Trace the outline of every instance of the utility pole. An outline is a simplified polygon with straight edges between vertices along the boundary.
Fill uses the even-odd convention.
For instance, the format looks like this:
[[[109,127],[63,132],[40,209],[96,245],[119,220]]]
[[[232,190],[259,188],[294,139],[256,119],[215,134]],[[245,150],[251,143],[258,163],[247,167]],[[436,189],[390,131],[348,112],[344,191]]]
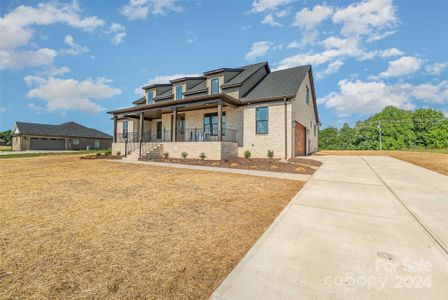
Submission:
[[[380,152],[382,149],[382,134],[381,121],[379,121],[378,124],[377,128],[379,129],[379,138],[380,148]]]

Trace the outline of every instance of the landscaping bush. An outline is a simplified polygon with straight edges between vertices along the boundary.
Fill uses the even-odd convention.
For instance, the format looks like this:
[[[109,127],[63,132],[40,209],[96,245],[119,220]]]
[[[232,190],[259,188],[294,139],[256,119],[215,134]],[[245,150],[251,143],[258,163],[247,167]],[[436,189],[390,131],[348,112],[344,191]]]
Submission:
[[[247,159],[249,159],[251,156],[251,152],[248,150],[247,149],[244,153],[244,157]]]
[[[117,156],[121,156],[121,151],[117,151]]]
[[[267,153],[268,158],[272,159],[274,156],[274,151],[272,150],[268,150]]]
[[[182,152],[181,155],[183,159],[186,159],[188,155],[188,153],[186,152]]]
[[[96,155],[97,157],[102,155],[101,154],[99,151],[97,154],[96,152]]]
[[[199,154],[199,158],[203,160],[206,158],[206,154],[203,152]]]
[[[105,155],[110,156],[112,153],[112,151],[113,150],[109,149],[105,151]]]
[[[167,159],[169,158],[169,153],[168,152],[164,152],[163,155],[164,158]]]

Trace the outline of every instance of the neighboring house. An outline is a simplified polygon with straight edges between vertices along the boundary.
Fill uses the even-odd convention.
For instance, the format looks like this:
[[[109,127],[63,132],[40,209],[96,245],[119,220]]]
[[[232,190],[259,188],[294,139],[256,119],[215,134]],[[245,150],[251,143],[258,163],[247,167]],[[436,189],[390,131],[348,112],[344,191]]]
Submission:
[[[243,156],[245,151],[250,150],[252,157],[266,158],[268,150],[273,150],[275,157],[291,157],[311,154],[318,149],[318,133],[319,121],[311,66],[302,66],[271,72],[268,62],[263,62],[236,68],[221,68],[205,72],[199,77],[188,77],[175,79],[165,84],[154,84],[143,87],[145,96],[133,102],[134,106],[109,112],[114,115],[114,142],[112,148],[114,153],[119,152],[136,157],[146,154],[168,152],[170,157],[180,157],[182,152],[187,152],[189,158],[197,158],[203,151],[209,159],[222,159],[238,156]]]
[[[107,149],[111,148],[112,140],[112,136],[91,128],[86,127],[74,122],[69,122],[58,125],[42,124],[22,122],[16,122],[12,131],[12,150],[73,150],[98,149]]]

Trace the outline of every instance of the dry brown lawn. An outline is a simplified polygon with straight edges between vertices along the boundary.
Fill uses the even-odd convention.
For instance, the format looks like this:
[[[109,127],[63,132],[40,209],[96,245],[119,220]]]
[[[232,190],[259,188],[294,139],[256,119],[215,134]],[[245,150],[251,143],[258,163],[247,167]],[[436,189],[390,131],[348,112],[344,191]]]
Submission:
[[[318,155],[362,155],[369,156],[384,155],[388,156],[412,163],[419,166],[435,171],[448,176],[448,153],[435,152],[399,151],[361,151],[355,150],[351,151],[347,151],[323,150],[318,153]]]
[[[120,299],[206,299],[245,254],[302,186],[300,182],[239,175],[116,163],[100,160],[82,160],[77,156],[47,156],[41,157],[6,159],[0,160],[0,299],[92,299],[97,298]]]

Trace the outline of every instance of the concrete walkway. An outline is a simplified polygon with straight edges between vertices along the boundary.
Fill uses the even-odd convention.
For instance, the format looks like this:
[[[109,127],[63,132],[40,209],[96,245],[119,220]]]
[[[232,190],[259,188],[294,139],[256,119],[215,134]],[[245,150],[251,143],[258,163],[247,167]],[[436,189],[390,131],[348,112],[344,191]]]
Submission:
[[[123,159],[119,160],[109,160],[113,162],[137,164],[176,168],[204,171],[231,173],[245,175],[259,176],[266,177],[282,179],[294,180],[301,181],[307,181],[312,176],[308,175],[287,173],[264,171],[250,170],[236,169],[217,167],[199,166],[183,164],[171,163],[155,162],[143,161],[139,161],[135,159]]]
[[[446,252],[448,220],[448,177],[389,157],[330,157],[323,159],[324,163],[242,260],[212,295],[212,299],[415,299],[445,299],[448,294],[448,257]]]

